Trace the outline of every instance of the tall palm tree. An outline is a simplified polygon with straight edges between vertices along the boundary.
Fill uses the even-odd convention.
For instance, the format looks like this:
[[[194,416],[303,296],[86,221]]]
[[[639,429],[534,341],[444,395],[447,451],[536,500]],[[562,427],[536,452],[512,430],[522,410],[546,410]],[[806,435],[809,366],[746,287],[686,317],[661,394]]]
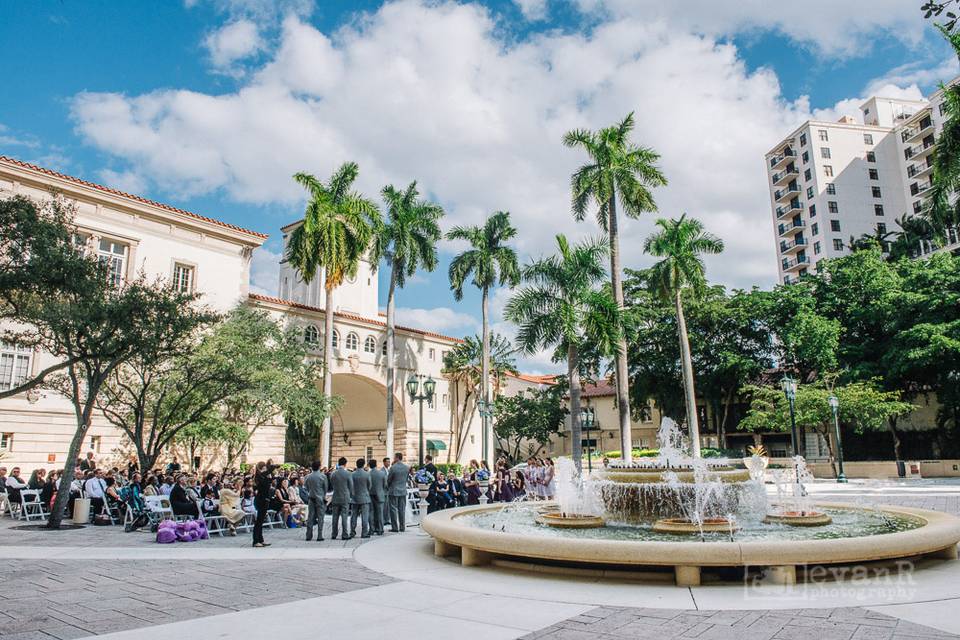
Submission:
[[[402,191],[391,185],[384,187],[381,193],[387,207],[386,218],[373,239],[370,258],[374,265],[384,258],[390,266],[390,278],[387,305],[386,368],[386,427],[387,455],[392,458],[394,450],[395,374],[395,300],[396,288],[403,288],[407,277],[412,277],[420,267],[432,272],[437,266],[436,244],[442,236],[438,223],[444,212],[439,205],[420,199],[415,180]]]
[[[645,211],[656,211],[656,206],[650,188],[666,185],[667,180],[656,165],[659,155],[651,149],[633,145],[628,138],[634,126],[632,111],[621,123],[597,131],[575,130],[566,133],[563,141],[566,146],[584,148],[591,161],[580,167],[571,177],[573,214],[578,221],[583,221],[591,204],[597,207],[597,220],[603,230],[607,233],[610,247],[610,278],[614,299],[620,310],[625,305],[621,280],[621,262],[619,242],[618,202],[628,217],[635,218]],[[622,450],[625,458],[632,449],[628,380],[626,339],[622,331],[615,357],[616,385]]]
[[[933,240],[938,243],[942,242],[945,236],[946,228],[960,223],[960,201],[953,198],[960,190],[960,85],[956,84],[948,86],[941,84],[940,88],[943,92],[946,111],[946,117],[933,154],[933,170],[931,178],[931,188],[928,192],[928,203],[925,214],[933,228]],[[936,25],[953,49],[954,53],[960,58],[960,32],[951,32],[941,25]]]
[[[356,276],[360,262],[368,250],[372,238],[381,224],[379,211],[373,202],[352,189],[358,173],[358,165],[352,161],[340,166],[325,184],[308,173],[296,173],[293,178],[309,192],[303,223],[292,232],[288,244],[286,258],[305,283],[309,283],[322,269],[325,289],[323,381],[324,395],[332,398],[332,381],[331,360],[333,353],[334,290],[347,278]],[[328,415],[324,420],[322,431],[322,458],[324,466],[329,466],[331,449],[332,418]]]
[[[722,240],[705,231],[701,222],[683,214],[680,219],[659,219],[655,222],[661,229],[646,239],[644,248],[645,253],[664,258],[651,267],[651,286],[655,293],[667,301],[673,301],[676,310],[682,369],[686,400],[687,420],[693,456],[700,457],[700,441],[692,362],[682,303],[682,294],[685,289],[690,289],[694,295],[702,295],[706,288],[705,269],[701,254],[719,254],[724,248]]]
[[[458,461],[466,438],[469,434],[469,426],[465,431],[463,428],[468,412],[476,403],[476,399],[481,394],[483,343],[481,336],[466,336],[463,341],[452,348],[444,358],[443,373],[452,383],[454,398],[453,406],[456,410],[451,425],[451,442],[455,442]],[[494,332],[490,334],[489,347],[490,376],[493,382],[493,397],[495,398],[508,373],[516,375],[515,356],[516,350],[506,337]],[[448,450],[448,462],[451,462],[452,448]]]
[[[523,269],[523,279],[529,284],[511,298],[505,309],[505,317],[519,326],[517,342],[528,354],[551,345],[566,351],[569,387],[572,452],[573,461],[580,472],[582,453],[580,416],[581,385],[579,375],[580,366],[579,349],[588,341],[602,353],[612,353],[619,343],[620,335],[619,309],[609,292],[598,285],[607,277],[602,261],[608,253],[607,239],[590,240],[571,246],[564,235],[558,234],[556,238],[558,253],[553,256],[532,262]]]
[[[466,240],[471,247],[451,260],[448,273],[452,291],[456,300],[461,301],[465,282],[470,278],[473,285],[482,291],[482,364],[481,368],[483,409],[481,413],[483,428],[483,454],[489,466],[493,468],[494,447],[492,430],[489,425],[490,411],[490,346],[489,323],[489,291],[499,282],[500,286],[516,286],[519,282],[519,269],[516,252],[505,243],[517,235],[516,229],[510,224],[509,213],[501,211],[490,216],[482,226],[464,227],[455,227],[447,234],[447,238],[453,240]]]

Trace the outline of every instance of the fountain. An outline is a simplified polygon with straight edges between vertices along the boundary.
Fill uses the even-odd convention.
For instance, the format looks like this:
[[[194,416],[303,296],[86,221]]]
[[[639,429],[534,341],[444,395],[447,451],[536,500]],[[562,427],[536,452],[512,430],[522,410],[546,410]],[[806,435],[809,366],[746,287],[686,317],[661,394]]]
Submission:
[[[940,512],[903,507],[864,507],[848,504],[813,504],[804,486],[813,480],[802,457],[794,457],[790,470],[771,469],[778,497],[771,506],[763,482],[765,461],[692,458],[678,424],[665,417],[659,431],[659,456],[616,463],[585,478],[569,458],[557,460],[557,500],[471,506],[434,512],[423,520],[423,529],[433,537],[437,556],[458,554],[465,567],[512,558],[561,566],[555,570],[610,568],[673,568],[677,585],[700,585],[701,571],[716,568],[760,568],[771,582],[792,583],[805,576],[809,566],[858,563],[923,556],[956,559],[960,534],[960,519]]]

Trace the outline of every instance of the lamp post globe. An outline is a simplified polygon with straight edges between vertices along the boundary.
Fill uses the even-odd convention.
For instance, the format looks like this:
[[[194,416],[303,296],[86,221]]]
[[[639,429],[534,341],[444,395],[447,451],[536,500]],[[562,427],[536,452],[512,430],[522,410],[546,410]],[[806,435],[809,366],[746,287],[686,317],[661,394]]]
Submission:
[[[791,426],[791,442],[793,455],[800,455],[800,451],[799,446],[800,444],[797,432],[795,414],[795,404],[797,385],[796,381],[791,376],[785,376],[781,382],[781,386],[788,401]]]

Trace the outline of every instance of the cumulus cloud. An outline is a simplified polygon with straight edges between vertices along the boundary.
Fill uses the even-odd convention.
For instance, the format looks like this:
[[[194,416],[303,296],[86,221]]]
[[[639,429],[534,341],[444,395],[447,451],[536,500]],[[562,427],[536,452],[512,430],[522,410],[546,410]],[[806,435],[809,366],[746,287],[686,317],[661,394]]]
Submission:
[[[477,320],[470,314],[457,311],[448,307],[421,308],[396,307],[396,321],[398,325],[428,328],[433,331],[461,335],[472,333],[478,330]]]
[[[250,288],[251,292],[263,295],[276,296],[279,281],[281,253],[272,251],[265,245],[254,250],[251,261]]]
[[[359,189],[374,195],[386,183],[403,184],[418,178],[423,191],[440,200],[448,213],[443,225],[476,224],[494,210],[509,210],[519,231],[518,248],[523,257],[551,251],[555,232],[575,237],[599,232],[593,220],[577,224],[570,214],[568,178],[585,156],[560,144],[563,133],[571,128],[607,126],[634,110],[637,124],[633,140],[657,150],[670,184],[655,193],[661,212],[622,222],[624,264],[632,268],[651,263],[641,246],[657,215],[676,216],[687,211],[724,239],[728,250],[707,260],[710,278],[733,286],[768,285],[776,280],[773,230],[762,158],[770,146],[811,115],[808,100],[786,101],[771,69],[747,70],[734,45],[674,27],[682,17],[667,6],[642,16],[613,1],[596,8],[611,15],[585,33],[546,32],[518,41],[504,39],[495,16],[478,4],[398,0],[327,34],[289,12],[267,57],[234,92],[214,95],[172,88],[139,95],[82,92],[72,100],[72,117],[85,140],[119,159],[161,190],[181,198],[217,192],[242,203],[300,205],[304,192],[289,178],[296,170],[326,176],[345,159],[360,163]],[[871,10],[852,34],[897,24],[908,15],[890,6],[891,15]],[[714,10],[703,4],[715,27],[744,23],[746,14],[728,7]],[[853,14],[844,6],[831,8],[831,22],[849,25]],[[765,6],[763,10],[788,22],[790,8]],[[889,0],[876,0],[870,6],[887,7]]]
[[[523,15],[527,20],[534,21],[544,20],[547,16],[548,10],[548,4],[547,0],[513,0]]]
[[[147,188],[146,182],[141,175],[130,171],[117,171],[110,169],[104,169],[99,172],[100,180],[107,186],[129,193],[136,194],[145,192]]]
[[[208,51],[211,62],[215,69],[234,75],[242,75],[242,71],[233,65],[237,62],[253,55],[263,49],[264,44],[257,26],[253,21],[242,19],[230,23],[209,34],[205,40],[204,45]]]

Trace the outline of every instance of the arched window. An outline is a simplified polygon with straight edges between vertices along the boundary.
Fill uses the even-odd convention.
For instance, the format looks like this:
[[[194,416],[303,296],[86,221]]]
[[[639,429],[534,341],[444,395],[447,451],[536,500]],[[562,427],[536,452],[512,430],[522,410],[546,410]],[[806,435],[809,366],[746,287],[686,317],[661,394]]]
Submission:
[[[338,331],[334,329],[332,336],[332,347],[334,348],[338,348],[339,346],[340,339],[340,335]]]
[[[346,349],[354,351],[358,349],[359,343],[359,339],[357,333],[352,332],[347,335],[346,341]]]
[[[368,336],[364,342],[364,352],[374,354],[376,350],[376,341],[372,336]]]
[[[382,344],[381,352],[383,356],[387,356],[387,349],[388,345],[387,344],[387,340],[384,340]]]
[[[312,325],[305,326],[303,337],[305,343],[312,346],[316,346],[319,341],[319,332],[316,326]]]

